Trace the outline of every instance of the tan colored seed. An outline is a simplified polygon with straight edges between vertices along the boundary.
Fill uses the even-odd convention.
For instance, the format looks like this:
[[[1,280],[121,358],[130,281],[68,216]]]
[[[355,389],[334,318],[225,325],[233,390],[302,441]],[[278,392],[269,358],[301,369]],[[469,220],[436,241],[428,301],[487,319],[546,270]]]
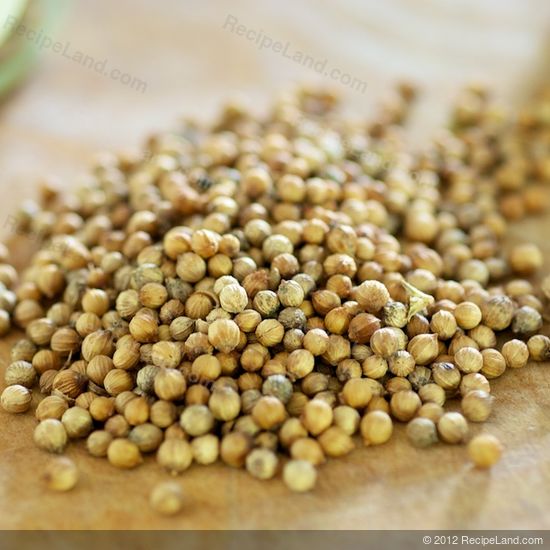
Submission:
[[[173,481],[165,481],[156,484],[151,493],[149,500],[151,508],[162,515],[172,516],[181,511],[184,503],[184,496],[180,485]]]
[[[379,445],[385,443],[390,439],[393,432],[393,424],[389,414],[380,410],[376,410],[367,413],[362,419],[360,423],[360,431],[365,445]]]
[[[310,462],[302,460],[291,460],[284,466],[283,473],[283,479],[288,488],[295,492],[307,492],[313,489],[316,483],[317,477],[317,473],[315,467]]]
[[[447,443],[454,444],[463,443],[468,435],[468,425],[466,420],[460,413],[452,412],[446,412],[439,420],[437,425],[439,436],[440,434],[441,439]]]
[[[126,469],[131,469],[140,465],[143,461],[141,454],[137,445],[125,438],[117,438],[110,443],[107,452],[107,456],[110,463],[117,468]]]
[[[1,394],[0,401],[3,409],[7,412],[14,414],[18,414],[26,412],[30,407],[32,397],[29,389],[20,385],[13,385],[5,388]]]
[[[44,471],[43,480],[48,488],[55,491],[65,492],[74,488],[78,481],[79,475],[78,469],[74,462],[69,457],[58,457],[47,464]]]
[[[468,445],[468,453],[475,466],[483,469],[491,467],[499,461],[503,452],[503,445],[496,437],[489,434],[481,434],[474,437]]]

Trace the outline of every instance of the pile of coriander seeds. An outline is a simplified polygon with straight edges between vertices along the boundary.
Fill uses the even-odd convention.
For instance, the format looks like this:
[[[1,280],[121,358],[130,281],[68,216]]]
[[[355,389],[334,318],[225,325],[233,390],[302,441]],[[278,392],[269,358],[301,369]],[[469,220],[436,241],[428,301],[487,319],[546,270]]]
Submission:
[[[405,147],[402,126],[416,93],[402,84],[369,122],[347,121],[338,114],[336,96],[328,90],[301,88],[278,97],[264,121],[237,103],[228,104],[212,128],[185,122],[178,131],[149,138],[144,152],[101,155],[80,189],[64,193],[48,182],[42,185],[38,202],[26,202],[17,214],[18,228],[42,239],[29,267],[19,275],[9,263],[7,249],[0,250],[0,330],[5,335],[13,324],[27,334],[13,346],[0,404],[7,412],[24,413],[31,407],[31,391],[44,396],[34,411],[37,421],[33,440],[44,450],[61,454],[69,443],[83,439],[89,453],[119,468],[135,468],[150,453],[170,474],[181,474],[194,463],[206,465],[220,461],[262,480],[281,474],[290,489],[301,492],[314,488],[318,468],[329,459],[344,456],[360,444],[379,445],[391,439],[394,422],[407,423],[406,435],[414,446],[468,443],[473,463],[486,468],[497,462],[503,449],[497,438],[485,433],[469,440],[469,423],[486,421],[494,404],[489,381],[511,369],[550,359],[550,338],[539,334],[550,295],[550,278],[537,287],[529,279],[544,263],[540,249],[529,243],[506,250],[507,223],[546,210],[550,186],[550,93],[545,91],[525,109],[512,115],[502,110],[483,87],[469,86],[458,98],[448,128],[414,154]],[[64,457],[48,468],[48,484],[55,489],[71,489],[78,479],[74,464]],[[151,504],[166,514],[178,511],[182,499],[177,486],[163,484],[152,493]],[[445,411],[446,401],[460,399],[460,412]],[[498,332],[503,332],[505,345],[497,346]]]

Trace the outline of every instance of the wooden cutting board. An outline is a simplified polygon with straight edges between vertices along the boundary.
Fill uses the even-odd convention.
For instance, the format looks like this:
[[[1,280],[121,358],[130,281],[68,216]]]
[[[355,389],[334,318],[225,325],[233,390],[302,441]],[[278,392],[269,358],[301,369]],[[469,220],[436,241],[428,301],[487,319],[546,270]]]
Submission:
[[[148,82],[143,94],[48,51],[44,53],[42,65],[26,84],[4,102],[0,115],[0,189],[0,228],[5,238],[11,238],[9,215],[21,200],[33,196],[33,188],[45,173],[57,173],[69,188],[83,172],[94,150],[138,144],[150,130],[170,127],[178,114],[209,118],[224,97],[240,89],[248,94],[255,109],[262,110],[271,95],[294,80],[320,77],[271,51],[261,52],[243,38],[222,29],[228,15],[316,57],[368,82],[366,95],[344,88],[352,110],[362,116],[393,79],[405,75],[420,81],[427,92],[415,118],[417,131],[426,134],[436,125],[460,83],[473,76],[484,76],[496,86],[505,103],[521,101],[548,68],[544,51],[548,3],[543,0],[471,1],[458,3],[350,0],[336,4],[323,0],[281,1],[273,5],[243,1],[234,3],[164,0],[160,5],[149,0],[78,2],[53,37]],[[409,446],[399,425],[391,443],[375,449],[359,448],[345,459],[332,461],[322,468],[317,489],[308,495],[292,495],[279,480],[259,483],[243,472],[219,465],[204,467],[194,466],[179,479],[188,498],[185,510],[174,519],[159,518],[147,507],[148,494],[156,482],[167,477],[151,459],[135,471],[121,473],[103,460],[88,457],[81,444],[71,445],[67,453],[77,461],[83,476],[77,488],[68,494],[52,494],[44,489],[38,477],[49,456],[35,448],[31,440],[35,421],[31,413],[16,418],[0,411],[0,529],[243,529],[550,528],[550,365],[537,364],[509,373],[492,383],[496,404],[490,421],[471,430],[495,433],[507,447],[502,461],[490,472],[475,471],[468,463],[465,448],[440,445],[423,452]],[[531,239],[542,246],[550,269],[550,218],[532,220],[514,228],[514,238]],[[20,238],[14,245],[14,260],[23,265],[32,243]],[[15,335],[0,344],[0,377],[5,367]]]

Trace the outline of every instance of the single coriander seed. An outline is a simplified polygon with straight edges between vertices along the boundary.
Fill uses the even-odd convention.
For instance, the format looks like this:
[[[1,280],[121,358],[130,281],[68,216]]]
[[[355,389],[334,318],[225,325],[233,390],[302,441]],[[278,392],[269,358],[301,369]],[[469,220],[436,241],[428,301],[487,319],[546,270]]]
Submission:
[[[491,414],[494,398],[490,393],[482,390],[472,390],[465,394],[462,399],[461,404],[462,412],[466,419],[473,422],[485,422]]]
[[[410,421],[407,425],[406,431],[407,437],[413,446],[421,448],[428,447],[437,442],[438,440],[436,424],[430,419],[423,417],[417,417]]]
[[[385,443],[390,439],[393,432],[393,424],[390,416],[385,412],[380,410],[376,410],[367,413],[362,419],[360,423],[360,431],[365,445],[379,445]]]
[[[333,412],[331,407],[325,401],[318,399],[313,399],[305,404],[301,417],[302,423],[309,433],[315,436],[320,434],[332,424],[333,418]]]
[[[117,438],[110,443],[107,452],[107,456],[110,463],[117,468],[126,469],[131,469],[141,464],[143,461],[141,454],[137,445],[125,438]]]
[[[64,426],[61,421],[54,419],[47,419],[40,422],[36,427],[34,431],[34,441],[38,447],[52,453],[62,453],[68,441],[67,433]]]
[[[26,412],[30,407],[32,398],[30,390],[24,386],[20,385],[12,385],[5,388],[2,393],[0,399],[0,404],[5,411],[14,414],[18,414]]]
[[[58,457],[47,464],[44,470],[43,479],[47,487],[54,491],[66,492],[74,488],[78,481],[79,475],[78,469],[74,462],[69,457]]]
[[[437,426],[439,435],[444,442],[452,444],[458,444],[464,442],[468,434],[468,425],[466,419],[460,413],[454,412],[446,412],[439,420]]]
[[[295,492],[307,492],[313,489],[316,483],[317,477],[317,472],[314,466],[310,462],[303,460],[291,460],[285,464],[283,471],[283,479],[288,488]]]
[[[174,481],[165,481],[156,484],[151,493],[149,500],[151,508],[160,514],[168,516],[172,516],[180,512],[183,507],[184,501],[184,496],[180,484]]]
[[[255,478],[263,480],[271,479],[276,474],[278,463],[277,455],[272,450],[258,448],[249,453],[246,459],[246,469]]]
[[[208,434],[194,438],[191,442],[192,453],[194,461],[199,464],[206,465],[212,464],[217,461],[219,455],[220,449],[219,450],[220,445],[218,437],[212,434]]]
[[[501,458],[503,451],[503,445],[495,436],[488,434],[481,434],[474,437],[468,445],[468,453],[475,466],[484,469],[489,468],[496,464]]]
[[[510,368],[521,368],[525,367],[529,359],[529,350],[527,345],[522,340],[514,339],[505,343],[502,348],[502,354],[506,362],[506,365]]]

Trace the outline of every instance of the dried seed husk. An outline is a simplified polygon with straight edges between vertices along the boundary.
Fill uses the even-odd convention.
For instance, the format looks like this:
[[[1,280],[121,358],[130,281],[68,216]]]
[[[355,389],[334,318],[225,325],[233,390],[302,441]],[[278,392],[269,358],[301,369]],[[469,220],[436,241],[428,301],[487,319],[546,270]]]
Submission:
[[[112,440],[107,449],[107,456],[110,463],[117,468],[126,469],[131,469],[136,467],[142,463],[143,461],[139,448],[136,444],[124,438],[118,438]]]
[[[58,419],[44,419],[36,427],[34,431],[34,442],[39,448],[52,453],[62,453],[68,441],[68,437],[64,426]]]
[[[17,384],[15,385],[9,386],[4,389],[1,395],[0,400],[2,407],[5,411],[14,414],[18,414],[26,412],[30,407],[32,396],[28,388]]]
[[[492,409],[494,398],[491,394],[482,390],[472,390],[462,397],[461,405],[462,413],[467,420],[474,422],[485,422],[490,416]]]
[[[64,492],[73,489],[78,482],[79,472],[74,462],[69,457],[58,457],[46,465],[43,476],[43,479],[47,487],[52,490]]]
[[[430,446],[438,441],[437,430],[435,423],[431,420],[427,418],[415,418],[408,423],[406,431],[408,440],[416,447],[424,448]]]
[[[162,515],[168,516],[172,516],[180,512],[184,503],[184,497],[182,489],[177,483],[171,481],[167,481],[157,484],[153,489],[149,499],[151,508]]]
[[[60,420],[63,415],[69,406],[67,400],[58,396],[52,395],[44,398],[38,405],[35,412],[35,417],[40,421],[50,418]]]
[[[36,372],[31,363],[24,361],[17,361],[9,364],[5,371],[4,378],[7,385],[21,385],[31,389],[36,380]]]
[[[437,426],[439,435],[444,442],[452,444],[458,444],[464,442],[468,434],[468,425],[464,417],[460,413],[452,412],[446,412],[439,420]]]
[[[75,399],[83,390],[86,384],[87,380],[85,376],[73,370],[65,370],[63,371],[57,372],[53,381],[52,389],[69,398]]]
[[[286,485],[294,492],[307,492],[313,489],[316,483],[317,477],[317,473],[315,467],[310,462],[302,460],[290,460],[285,466],[283,470],[283,479]]]

